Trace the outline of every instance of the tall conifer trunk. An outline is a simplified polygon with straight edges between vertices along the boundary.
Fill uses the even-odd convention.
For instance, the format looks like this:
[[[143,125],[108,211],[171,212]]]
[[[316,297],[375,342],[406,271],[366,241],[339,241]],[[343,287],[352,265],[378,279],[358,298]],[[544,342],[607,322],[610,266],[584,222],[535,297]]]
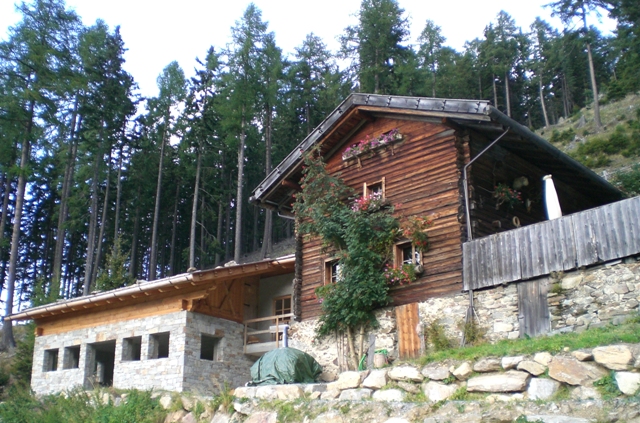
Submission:
[[[176,238],[177,231],[178,213],[178,206],[180,191],[180,181],[178,180],[176,184],[176,191],[175,195],[173,212],[172,227],[171,243],[170,247],[169,266],[169,271],[168,276],[172,276],[176,274],[175,268],[176,266],[175,260]]]
[[[91,291],[93,269],[95,254],[95,246],[97,226],[98,206],[98,188],[99,166],[102,159],[102,155],[98,153],[95,157],[91,190],[92,194],[90,209],[90,216],[88,237],[87,244],[85,270],[83,289],[83,295],[89,295]]]
[[[119,224],[120,212],[122,188],[122,169],[123,163],[124,145],[121,144],[119,151],[118,168],[117,176],[116,193],[115,213],[114,220],[114,240],[118,238],[119,234]],[[123,130],[124,133],[124,127]]]
[[[511,109],[510,98],[509,81],[508,72],[505,72],[505,94],[506,104],[507,114],[510,118],[511,116]]]
[[[78,118],[77,107],[78,109],[78,101],[76,97],[74,109],[71,121],[71,128],[69,140],[69,150],[67,154],[67,159],[59,208],[58,220],[56,234],[56,241],[54,249],[54,253],[53,274],[51,288],[49,294],[50,299],[57,299],[60,293],[60,287],[62,264],[66,234],[65,224],[68,216],[68,202],[73,182],[78,143],[76,137],[76,122],[80,126],[82,123],[82,117]]]
[[[100,225],[100,229],[98,237],[96,243],[96,257],[92,273],[92,281],[97,281],[97,276],[98,270],[101,264],[103,248],[102,247],[106,225],[107,218],[107,214],[109,207],[110,185],[110,171],[111,153],[110,151],[107,169],[106,184]]]
[[[243,105],[242,114],[241,125],[240,142],[238,152],[238,172],[237,181],[236,204],[235,234],[234,247],[234,261],[239,263],[242,251],[242,218],[243,206],[244,160],[244,151],[246,135],[245,129],[246,122],[245,109]]]
[[[201,160],[202,152],[200,147],[198,149],[195,180],[193,198],[191,218],[189,252],[189,269],[195,268],[195,256],[196,234],[197,216],[198,204],[199,190],[201,166]],[[218,255],[216,253],[216,261]],[[218,215],[218,220],[220,216]]]
[[[539,93],[541,106],[545,123],[545,127],[551,126],[549,124],[549,120],[545,104],[544,98],[544,94],[542,82],[542,76],[540,75],[538,79],[539,79]]]
[[[35,100],[31,100],[29,106],[28,119],[21,150],[20,171],[16,196],[14,218],[11,242],[11,247],[9,269],[9,273],[6,285],[6,299],[5,316],[11,315],[13,310],[14,294],[18,259],[20,235],[21,221],[26,188],[27,171],[30,159],[31,141],[35,107]],[[3,325],[3,336],[2,341],[3,347],[13,349],[16,345],[13,333],[12,322]]]
[[[134,227],[131,245],[131,249],[129,271],[129,278],[137,278],[137,269],[138,255],[137,253],[139,236],[140,216],[140,207],[139,203],[136,203],[136,206],[134,222]],[[140,185],[138,185],[137,194],[137,198],[140,198]]]
[[[272,143],[272,107],[268,106],[266,111],[265,144],[265,173],[267,176],[271,173],[272,167],[271,157]],[[261,258],[265,258],[270,255],[272,247],[272,237],[273,226],[272,219],[273,211],[267,208],[265,215],[265,222],[262,246],[260,256]]]
[[[149,260],[149,267],[148,280],[152,280],[156,279],[157,263],[157,252],[158,226],[161,194],[164,152],[170,116],[168,108],[165,117],[165,125],[163,129],[159,161],[156,193],[152,231],[150,259]]]

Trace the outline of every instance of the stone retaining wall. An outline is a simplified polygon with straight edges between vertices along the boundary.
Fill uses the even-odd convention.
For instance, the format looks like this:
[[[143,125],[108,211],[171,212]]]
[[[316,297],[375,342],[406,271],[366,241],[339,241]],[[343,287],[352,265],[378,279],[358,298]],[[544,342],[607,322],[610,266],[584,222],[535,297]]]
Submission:
[[[610,263],[547,277],[549,284],[548,300],[552,332],[582,331],[589,327],[596,327],[607,324],[617,324],[631,315],[637,315],[640,301],[640,264],[635,257]],[[514,339],[520,337],[520,327],[518,319],[518,299],[516,283],[505,285],[474,292],[474,305],[478,323],[486,339],[493,342],[503,339]],[[340,370],[346,370],[338,361],[338,346],[347,345],[345,340],[332,337],[321,340],[315,340],[316,320],[294,323],[290,331],[290,346],[300,349],[312,355],[325,369],[324,380],[333,380]],[[419,315],[423,326],[419,331],[436,321],[443,326],[448,337],[455,345],[460,342],[462,335],[461,325],[469,304],[468,292],[443,297],[431,298],[419,304]],[[391,306],[376,313],[381,328],[371,332],[376,335],[376,348],[388,349],[390,359],[397,358],[397,339],[394,310]],[[365,337],[365,350],[368,338],[368,333]]]

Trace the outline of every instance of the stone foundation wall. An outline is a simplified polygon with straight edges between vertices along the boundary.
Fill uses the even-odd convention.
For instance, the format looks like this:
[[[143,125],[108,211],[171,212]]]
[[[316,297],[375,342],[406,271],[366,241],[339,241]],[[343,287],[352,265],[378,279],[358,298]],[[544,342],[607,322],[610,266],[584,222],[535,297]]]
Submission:
[[[39,396],[80,387],[91,389],[99,385],[94,369],[96,350],[93,345],[97,343],[115,341],[114,356],[113,387],[121,389],[158,389],[180,392],[189,390],[210,394],[218,390],[219,385],[228,380],[232,386],[239,386],[250,380],[250,367],[253,361],[243,355],[243,325],[222,319],[184,311],[126,321],[66,332],[61,334],[36,337],[33,362],[31,387]],[[201,334],[219,337],[214,361],[201,359]],[[168,357],[154,358],[152,335],[169,332]],[[80,347],[77,368],[65,369],[65,347]],[[140,358],[132,360],[124,344],[124,339],[140,337]],[[52,354],[46,352],[58,350],[57,370],[45,371],[52,368],[51,361]]]
[[[635,258],[628,258],[623,261],[618,261],[549,277],[549,290],[548,299],[552,332],[582,331],[589,327],[595,327],[607,324],[617,324],[632,315],[637,315],[640,301],[640,262]],[[518,297],[516,283],[505,285],[474,292],[474,307],[478,324],[486,339],[493,342],[503,339],[514,339],[520,337],[520,326],[518,318]],[[345,370],[339,359],[339,350],[347,351],[345,338],[328,337],[322,340],[314,339],[317,320],[293,323],[290,333],[290,346],[300,349],[312,355],[325,368],[325,380],[333,380],[340,370]],[[423,326],[417,329],[423,333],[427,326],[436,322],[442,325],[448,338],[457,346],[462,339],[462,327],[469,302],[468,293],[462,293],[429,299],[419,304],[419,316]],[[390,360],[397,356],[397,339],[394,309],[390,307],[376,312],[380,327],[370,333],[376,334],[376,349],[383,348],[388,349]],[[365,337],[365,351],[368,345],[368,333]]]
[[[640,263],[627,258],[626,263],[603,265],[581,271],[573,272],[557,276],[552,291],[549,295],[549,304],[553,330],[558,332],[573,331],[579,332],[591,327],[597,327],[609,324],[619,324],[631,315],[637,315],[640,301]]]

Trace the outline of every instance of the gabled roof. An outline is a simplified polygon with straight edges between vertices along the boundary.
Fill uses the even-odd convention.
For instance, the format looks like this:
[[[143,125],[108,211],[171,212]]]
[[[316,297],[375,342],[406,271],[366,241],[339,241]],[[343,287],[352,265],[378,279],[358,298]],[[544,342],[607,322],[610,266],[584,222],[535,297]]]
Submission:
[[[319,147],[322,155],[328,157],[335,153],[359,129],[369,121],[378,117],[407,118],[441,123],[457,129],[468,129],[492,141],[508,127],[511,131],[498,143],[501,147],[529,160],[558,180],[572,186],[589,196],[598,195],[606,202],[617,201],[623,197],[622,193],[591,170],[560,151],[544,139],[505,115],[485,100],[444,99],[367,94],[351,94],[282,161],[254,190],[249,201],[263,207],[287,213],[291,212],[291,202],[301,176],[303,155],[315,147]]]
[[[90,295],[66,300],[60,300],[56,302],[24,310],[4,318],[5,321],[38,319],[51,316],[74,312],[126,301],[134,302],[136,298],[145,298],[150,295],[163,293],[169,290],[179,290],[187,287],[218,283],[241,277],[260,276],[274,276],[293,272],[295,261],[294,254],[276,259],[271,259],[255,262],[229,266],[183,274],[151,281],[140,281],[133,285],[104,292],[97,292]]]

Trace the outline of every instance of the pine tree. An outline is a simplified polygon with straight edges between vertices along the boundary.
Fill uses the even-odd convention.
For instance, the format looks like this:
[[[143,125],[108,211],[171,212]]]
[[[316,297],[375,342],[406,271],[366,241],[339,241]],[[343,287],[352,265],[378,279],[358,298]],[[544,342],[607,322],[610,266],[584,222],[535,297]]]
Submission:
[[[227,60],[227,71],[223,77],[221,100],[218,104],[220,108],[222,127],[227,135],[226,140],[228,144],[237,146],[237,167],[236,182],[234,235],[234,261],[239,262],[243,247],[243,217],[246,151],[248,138],[254,133],[253,121],[258,112],[258,106],[256,99],[259,88],[260,74],[260,58],[263,53],[267,24],[263,22],[261,12],[254,4],[250,4],[244,13],[242,18],[232,29],[232,43],[226,52]],[[226,225],[230,228],[229,221]]]
[[[162,184],[165,150],[172,133],[172,109],[185,99],[186,95],[186,80],[183,72],[178,63],[174,61],[165,68],[157,80],[159,91],[159,96],[152,101],[154,112],[158,113],[161,120],[158,121],[159,138],[159,161],[157,174],[158,174],[156,187],[155,204],[153,212],[153,219],[151,237],[151,248],[149,260],[148,279],[152,280],[156,279],[158,252],[158,228],[160,216],[160,209],[162,189]]]
[[[427,19],[425,27],[417,40],[420,41],[419,54],[422,67],[430,74],[431,86],[431,93],[432,97],[436,97],[436,75],[439,65],[440,54],[443,47],[443,44],[447,39],[441,35],[441,28],[432,21]]]
[[[340,37],[341,45],[341,56],[352,61],[352,74],[360,92],[369,92],[383,94],[390,93],[398,83],[394,78],[395,69],[405,58],[408,48],[403,44],[409,35],[408,20],[404,15],[404,11],[395,0],[362,0],[358,16],[359,23],[355,26],[346,27],[344,34]]]
[[[21,128],[20,133],[12,132],[16,137],[14,146],[20,146],[18,179],[15,197],[8,278],[6,284],[6,301],[5,316],[12,314],[14,299],[15,283],[17,278],[21,237],[22,216],[32,156],[32,146],[43,134],[42,127],[56,114],[57,100],[66,94],[66,83],[71,72],[76,35],[80,23],[76,14],[66,10],[63,2],[58,0],[37,0],[32,4],[22,4],[18,9],[22,15],[22,21],[15,27],[11,29],[8,41],[0,43],[1,70],[3,91],[2,104],[8,106],[7,112]],[[11,324],[4,326],[3,335],[3,346],[11,348],[16,347]]]
[[[569,25],[575,19],[581,20],[582,26],[581,31],[583,35],[587,53],[588,63],[593,100],[594,120],[597,132],[603,130],[600,114],[598,91],[594,61],[592,51],[592,43],[589,30],[587,23],[587,14],[606,5],[603,1],[597,0],[560,0],[548,5],[553,11],[552,16],[558,15],[565,25]]]

